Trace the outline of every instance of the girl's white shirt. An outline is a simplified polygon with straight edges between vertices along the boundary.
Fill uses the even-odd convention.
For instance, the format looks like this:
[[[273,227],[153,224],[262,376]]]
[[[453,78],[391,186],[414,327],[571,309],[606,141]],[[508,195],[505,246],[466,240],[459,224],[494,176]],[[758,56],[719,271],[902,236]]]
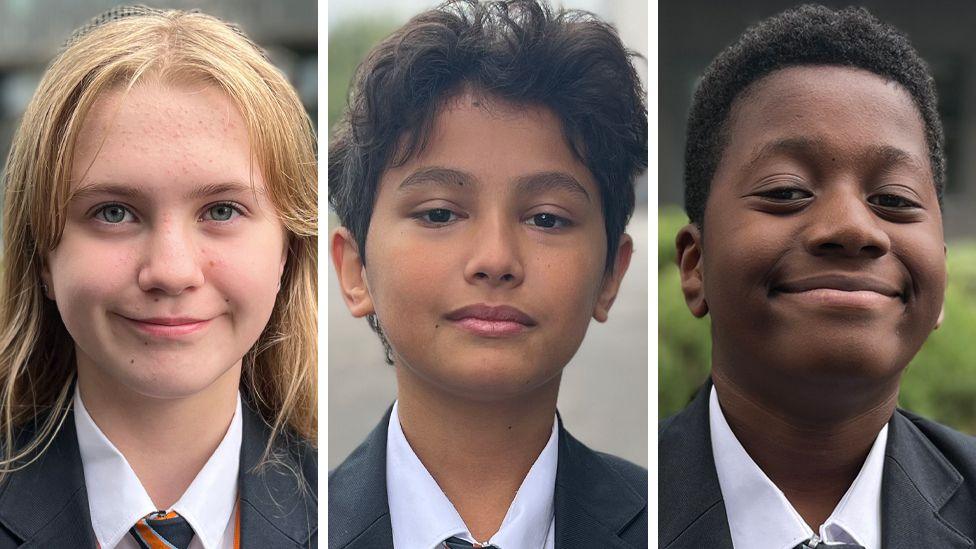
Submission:
[[[94,422],[85,408],[79,391],[76,386],[73,400],[75,425],[84,472],[93,529],[101,549],[138,549],[138,545],[128,533],[138,520],[157,510],[146,491],[125,458]],[[175,511],[187,520],[196,533],[188,549],[233,549],[236,520],[235,512],[238,496],[238,478],[242,433],[241,401],[239,393],[235,413],[225,436],[209,459],[177,502],[168,511]]]

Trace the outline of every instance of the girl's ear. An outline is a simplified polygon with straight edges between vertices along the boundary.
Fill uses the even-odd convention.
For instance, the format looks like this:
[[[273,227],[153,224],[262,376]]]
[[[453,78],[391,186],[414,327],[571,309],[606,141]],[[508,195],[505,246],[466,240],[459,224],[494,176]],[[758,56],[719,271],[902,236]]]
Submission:
[[[633,252],[633,239],[625,232],[620,239],[612,271],[604,276],[604,282],[593,313],[593,318],[599,322],[607,322],[608,314],[618,292],[624,275],[629,266]]]
[[[41,288],[45,296],[55,302],[55,297],[51,275],[46,258],[42,259],[40,271],[41,282]]]
[[[685,298],[686,304],[693,315],[700,318],[709,313],[704,289],[702,235],[697,225],[691,223],[680,229],[676,237],[677,262],[681,281],[681,288]]]
[[[333,263],[337,276],[342,296],[347,306],[354,317],[362,317],[375,312],[368,287],[363,259],[359,252],[358,246],[351,232],[346,227],[340,227],[333,231],[331,239],[331,254]]]

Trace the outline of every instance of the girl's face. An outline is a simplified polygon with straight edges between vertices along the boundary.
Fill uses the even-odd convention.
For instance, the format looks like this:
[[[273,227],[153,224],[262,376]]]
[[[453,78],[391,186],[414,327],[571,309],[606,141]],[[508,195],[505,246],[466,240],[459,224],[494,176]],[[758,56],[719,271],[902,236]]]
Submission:
[[[210,84],[170,84],[143,81],[126,94],[122,89],[108,92],[97,100],[80,130],[71,170],[71,193],[62,240],[46,258],[43,276],[49,298],[54,300],[75,343],[79,375],[84,385],[160,398],[180,398],[201,393],[223,378],[223,386],[236,386],[242,358],[269,322],[286,260],[286,233],[265,193],[265,181],[251,153],[246,125],[232,100]]]

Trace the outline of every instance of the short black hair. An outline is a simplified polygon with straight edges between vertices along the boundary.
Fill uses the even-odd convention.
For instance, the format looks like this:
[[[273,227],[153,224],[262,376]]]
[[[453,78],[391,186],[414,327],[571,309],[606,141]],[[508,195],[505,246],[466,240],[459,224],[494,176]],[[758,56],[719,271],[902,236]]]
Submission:
[[[635,207],[634,181],[647,168],[647,115],[643,87],[630,58],[639,55],[624,48],[614,28],[587,12],[576,10],[553,11],[544,0],[510,0],[500,1],[454,0],[418,15],[374,48],[357,70],[350,93],[348,110],[336,125],[329,145],[329,202],[343,225],[351,231],[364,257],[367,233],[381,175],[387,167],[401,165],[425,146],[435,117],[442,104],[469,86],[476,91],[517,104],[546,106],[558,116],[571,149],[589,169],[600,188],[608,247],[606,265],[610,270],[619,240]]]
[[[836,11],[820,5],[802,5],[764,20],[747,29],[739,39],[720,53],[707,68],[696,89],[688,120],[685,160],[685,210],[690,220],[701,227],[712,180],[729,138],[726,125],[734,100],[755,82],[776,70],[799,65],[836,65],[864,69],[900,84],[909,92],[923,119],[933,176],[940,207],[942,202],[945,173],[944,135],[937,109],[937,98],[934,81],[924,61],[913,47],[905,34],[892,26],[879,20],[864,8],[850,7]]]

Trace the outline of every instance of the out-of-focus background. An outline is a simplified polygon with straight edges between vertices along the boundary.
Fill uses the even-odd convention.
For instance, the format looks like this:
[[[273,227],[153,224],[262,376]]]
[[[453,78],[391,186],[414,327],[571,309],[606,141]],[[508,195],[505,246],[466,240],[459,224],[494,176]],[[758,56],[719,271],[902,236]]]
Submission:
[[[607,324],[592,322],[584,343],[564,372],[558,407],[569,432],[590,446],[647,466],[647,336],[648,235],[647,176],[643,176],[638,185],[637,209],[628,229],[635,242],[635,254]],[[365,438],[395,398],[395,382],[393,369],[384,362],[381,344],[364,320],[351,318],[340,296],[335,274],[329,264],[329,383],[328,468],[334,468]],[[355,69],[369,49],[411,17],[438,4],[427,0],[389,0],[366,2],[359,0],[333,0],[329,3],[328,116],[330,129],[345,107],[347,89]],[[643,0],[566,0],[556,5],[590,11],[616,26],[626,46],[647,57],[647,3]],[[646,87],[647,62],[638,58],[636,63]],[[337,226],[334,214],[329,214],[329,230]]]
[[[202,12],[236,24],[253,40],[267,51],[272,61],[289,79],[298,92],[313,121],[317,119],[317,8],[315,0],[280,0],[273,2],[258,0],[37,0],[0,0],[0,160],[5,161],[14,131],[47,66],[75,29],[84,25],[97,15],[114,6],[140,4],[162,9],[198,9]]]
[[[907,34],[934,74],[939,95],[939,108],[946,134],[948,164],[944,218],[948,250],[949,278],[944,325],[931,336],[909,367],[903,381],[899,405],[966,432],[976,433],[976,354],[971,343],[976,335],[976,170],[976,41],[972,38],[976,23],[976,3],[960,0],[935,0],[923,3],[912,0],[873,0],[856,2]],[[659,418],[667,417],[684,407],[708,374],[710,359],[708,319],[694,319],[683,302],[675,260],[674,236],[688,220],[683,211],[683,156],[687,115],[696,81],[713,58],[750,25],[799,3],[779,0],[741,0],[734,2],[699,0],[662,0],[659,10],[659,233],[658,246],[659,334]],[[821,0],[824,5],[839,9],[853,3],[849,0]]]

